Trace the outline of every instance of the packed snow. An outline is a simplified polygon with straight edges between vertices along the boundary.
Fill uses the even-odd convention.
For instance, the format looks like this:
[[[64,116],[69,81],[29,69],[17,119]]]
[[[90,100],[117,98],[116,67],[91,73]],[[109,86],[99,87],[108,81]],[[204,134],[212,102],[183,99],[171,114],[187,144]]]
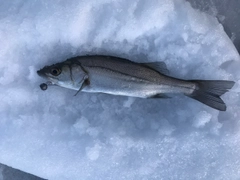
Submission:
[[[67,179],[75,180],[82,179],[88,180],[157,179],[238,179],[240,175],[240,110],[239,84],[240,74],[240,60],[239,55],[231,41],[225,33],[222,26],[216,18],[194,9],[185,0],[140,0],[136,1],[122,0],[73,0],[69,1],[61,0],[50,1],[46,0],[14,0],[8,1],[0,0],[0,100],[0,162],[35,175],[52,180]],[[136,62],[148,62],[165,61],[172,76],[185,79],[207,79],[234,80],[236,84],[233,89],[222,97],[227,105],[227,112],[220,112],[189,98],[182,96],[177,96],[170,99],[144,99],[97,94],[79,93],[74,97],[75,91],[57,87],[50,87],[44,92],[38,87],[44,80],[36,74],[36,71],[46,65],[50,65],[75,56],[93,54],[111,55],[130,59]]]

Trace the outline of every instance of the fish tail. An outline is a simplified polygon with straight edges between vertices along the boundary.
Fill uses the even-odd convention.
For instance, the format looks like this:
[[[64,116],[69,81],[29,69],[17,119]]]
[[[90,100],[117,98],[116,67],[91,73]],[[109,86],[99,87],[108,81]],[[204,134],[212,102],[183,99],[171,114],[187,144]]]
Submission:
[[[232,88],[235,83],[236,82],[231,81],[221,80],[191,80],[192,83],[193,81],[196,85],[196,89],[190,94],[186,96],[188,96],[205,104],[215,109],[222,111],[226,111],[226,105],[222,99],[219,97],[222,95],[227,92],[228,92],[228,90]]]

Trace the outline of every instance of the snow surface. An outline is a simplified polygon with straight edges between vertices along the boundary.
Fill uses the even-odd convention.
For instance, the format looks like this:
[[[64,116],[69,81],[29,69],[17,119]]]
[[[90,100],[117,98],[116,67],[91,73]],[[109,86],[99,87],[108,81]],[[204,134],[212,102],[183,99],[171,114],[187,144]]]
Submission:
[[[14,0],[8,1],[0,0],[0,100],[0,162],[16,168],[51,180],[78,179],[100,180],[115,179],[158,179],[240,179],[240,122],[240,99],[239,95],[240,63],[239,55],[232,43],[223,30],[217,19],[199,11],[193,9],[190,4],[182,0],[140,0],[136,1],[122,0],[73,0],[69,1],[61,0],[50,1],[44,0],[35,1],[31,0]],[[46,65],[50,65],[78,55],[99,54],[120,56],[138,62],[162,61],[166,62],[172,76],[188,79],[229,79],[237,82],[232,91],[223,96],[228,108],[226,112],[220,112],[191,99],[181,96],[165,100],[153,99],[142,99],[96,94],[79,93],[76,97],[74,91],[57,87],[49,87],[47,91],[40,91],[39,84],[45,81],[36,75],[36,71]]]

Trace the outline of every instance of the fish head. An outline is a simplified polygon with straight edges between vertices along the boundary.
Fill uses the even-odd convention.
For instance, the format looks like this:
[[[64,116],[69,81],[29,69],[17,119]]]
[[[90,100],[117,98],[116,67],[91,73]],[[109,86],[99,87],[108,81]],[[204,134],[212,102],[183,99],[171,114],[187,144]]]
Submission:
[[[50,84],[59,86],[71,89],[75,89],[76,90],[80,88],[80,86],[79,82],[82,77],[83,79],[84,73],[83,71],[78,65],[74,64],[63,63],[60,63],[49,66],[46,66],[43,68],[37,71],[37,74],[47,80],[48,80],[48,85],[50,82]]]

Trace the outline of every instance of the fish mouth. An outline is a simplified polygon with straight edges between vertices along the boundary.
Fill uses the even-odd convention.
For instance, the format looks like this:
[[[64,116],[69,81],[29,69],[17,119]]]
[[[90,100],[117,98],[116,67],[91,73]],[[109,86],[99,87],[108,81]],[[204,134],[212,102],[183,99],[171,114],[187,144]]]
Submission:
[[[45,70],[43,69],[41,69],[37,71],[37,73],[38,75],[48,81],[44,84],[49,85],[55,85],[56,83],[55,84],[55,79],[52,78],[47,75]]]
[[[40,88],[43,90],[45,90],[49,87],[47,86],[51,86],[56,85],[51,81],[49,81],[49,79],[49,77],[45,74],[43,69],[41,69],[37,71],[37,74],[41,77],[47,80],[48,80],[47,82],[40,84]]]
[[[37,73],[40,77],[47,78],[46,74],[44,73],[42,69],[41,69],[37,71]]]

